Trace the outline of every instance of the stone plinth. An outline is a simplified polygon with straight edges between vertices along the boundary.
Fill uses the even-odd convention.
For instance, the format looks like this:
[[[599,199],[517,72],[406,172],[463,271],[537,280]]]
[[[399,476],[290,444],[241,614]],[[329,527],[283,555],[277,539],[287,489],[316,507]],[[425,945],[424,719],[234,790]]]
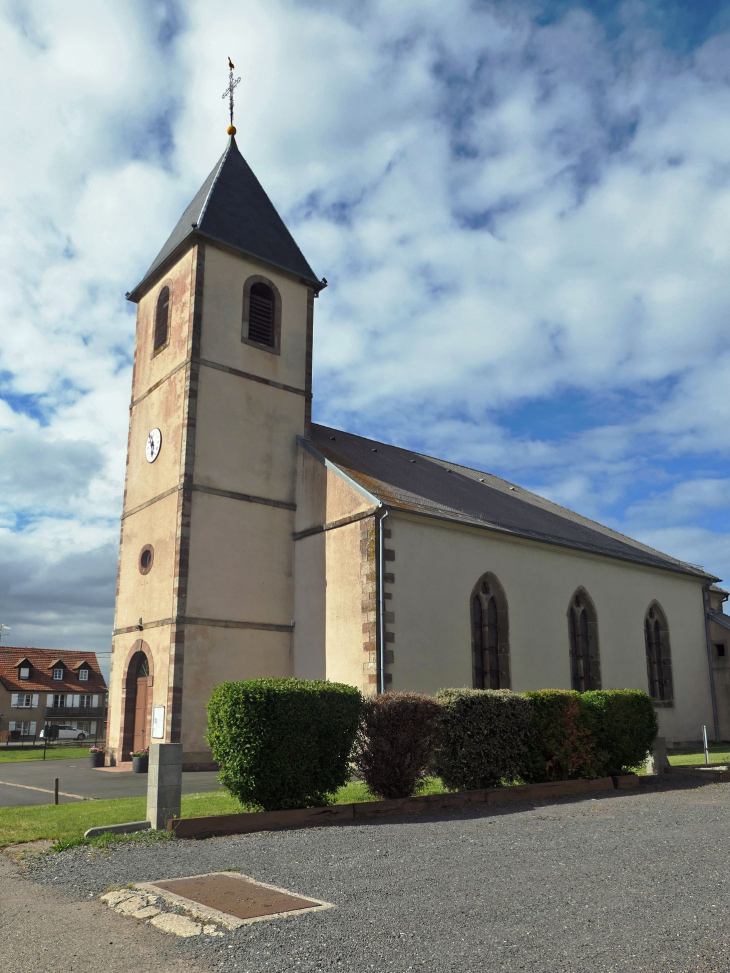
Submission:
[[[165,830],[168,819],[181,816],[182,757],[182,744],[162,743],[151,743],[149,752],[147,807],[147,817],[153,829]]]

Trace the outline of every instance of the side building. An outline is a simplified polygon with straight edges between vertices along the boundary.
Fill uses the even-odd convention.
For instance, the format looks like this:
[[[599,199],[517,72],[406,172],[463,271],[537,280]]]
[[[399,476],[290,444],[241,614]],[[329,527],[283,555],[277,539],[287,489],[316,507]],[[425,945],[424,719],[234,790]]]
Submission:
[[[0,647],[0,739],[4,742],[27,737],[38,737],[45,724],[70,727],[85,738],[104,740],[106,732],[107,687],[95,654],[75,651],[28,648]]]

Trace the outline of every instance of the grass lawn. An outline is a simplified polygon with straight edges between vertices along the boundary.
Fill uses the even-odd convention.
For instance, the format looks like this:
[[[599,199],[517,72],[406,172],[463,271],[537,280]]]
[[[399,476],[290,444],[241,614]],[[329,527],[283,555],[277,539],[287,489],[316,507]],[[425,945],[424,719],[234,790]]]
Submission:
[[[704,764],[705,758],[703,750],[698,751],[694,750],[675,750],[667,752],[670,765],[675,766],[698,764]],[[708,748],[710,759],[710,763],[719,763],[726,762],[730,763],[730,750],[727,744],[720,745],[710,745]]]
[[[91,827],[140,820],[144,820],[146,812],[146,797],[103,800],[90,800],[65,804],[0,808],[0,848],[14,843],[42,839],[67,840],[82,837],[85,831]],[[182,799],[182,817],[235,813],[242,810],[239,804],[224,791],[186,795]]]
[[[0,848],[11,844],[43,839],[66,841],[81,838],[88,828],[145,819],[146,797],[103,800],[92,800],[65,804],[0,808]],[[190,794],[182,796],[181,817],[191,817],[239,813],[249,810],[223,790],[216,792]],[[337,804],[358,803],[375,799],[362,782],[351,782],[340,789],[334,797]],[[441,793],[444,789],[439,779],[430,779],[420,793]]]
[[[0,747],[0,764],[10,762],[19,762],[43,760],[43,749],[13,749]],[[46,760],[73,759],[85,758],[89,756],[89,745],[79,747],[66,747],[46,750]]]

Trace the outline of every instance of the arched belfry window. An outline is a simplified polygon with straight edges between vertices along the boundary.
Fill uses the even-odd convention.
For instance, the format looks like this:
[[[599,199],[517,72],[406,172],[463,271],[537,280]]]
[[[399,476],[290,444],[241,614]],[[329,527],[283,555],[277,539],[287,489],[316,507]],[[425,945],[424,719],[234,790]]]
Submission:
[[[502,586],[493,574],[487,573],[481,577],[473,589],[471,597],[472,659],[473,667],[473,687],[480,689],[511,689],[507,600]]]
[[[571,688],[579,692],[601,689],[600,657],[599,653],[597,613],[592,600],[584,588],[579,588],[572,597],[568,610],[568,624],[571,668]]]
[[[169,325],[170,299],[170,288],[166,284],[161,290],[158,296],[155,315],[154,344],[153,350],[155,353],[161,350],[168,343]]]
[[[673,698],[673,684],[668,624],[662,608],[654,601],[648,609],[644,621],[644,631],[649,694],[656,702],[671,702]]]
[[[242,342],[279,354],[281,317],[281,298],[278,290],[272,281],[259,275],[249,277],[244,286],[243,305]]]

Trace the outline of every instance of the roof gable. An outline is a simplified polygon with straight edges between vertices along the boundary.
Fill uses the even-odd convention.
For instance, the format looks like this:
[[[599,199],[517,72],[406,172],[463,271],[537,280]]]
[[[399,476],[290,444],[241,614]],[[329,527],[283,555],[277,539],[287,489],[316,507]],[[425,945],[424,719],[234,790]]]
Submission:
[[[538,541],[692,575],[703,580],[711,579],[702,569],[670,557],[643,544],[493,475],[313,423],[310,441],[320,454],[357,482],[378,500],[387,505],[440,518],[493,529]]]
[[[256,177],[238,149],[234,136],[231,136],[225,151],[183,214],[142,280],[128,297],[137,301],[144,285],[176,250],[189,238],[196,234],[224,244],[242,253],[259,258],[272,265],[300,276],[318,286],[319,281]]]

